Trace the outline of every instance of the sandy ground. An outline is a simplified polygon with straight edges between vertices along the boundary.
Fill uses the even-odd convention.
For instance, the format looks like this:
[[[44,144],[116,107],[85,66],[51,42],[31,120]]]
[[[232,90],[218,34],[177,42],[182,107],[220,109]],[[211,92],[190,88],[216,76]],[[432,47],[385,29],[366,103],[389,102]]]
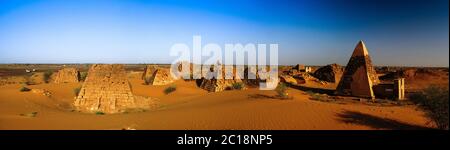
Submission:
[[[30,88],[45,89],[49,90],[52,94],[51,98],[36,93],[19,91],[21,85],[17,84],[0,86],[0,129],[128,129],[248,129],[252,130],[267,129],[310,129],[314,130],[353,129],[424,129],[430,127],[424,113],[418,110],[413,106],[370,106],[362,104],[340,104],[309,100],[309,96],[302,91],[294,89],[289,89],[289,94],[295,98],[291,100],[283,100],[266,98],[277,94],[273,91],[261,91],[257,89],[251,89],[240,91],[227,91],[215,93],[209,93],[197,87],[195,82],[188,82],[180,80],[174,83],[177,87],[176,91],[167,95],[162,92],[168,86],[154,86],[144,85],[137,74],[129,77],[134,95],[157,97],[159,105],[157,109],[140,112],[122,114],[104,115],[86,114],[73,111],[71,105],[75,96],[72,89],[79,87],[82,83],[50,84],[42,84],[29,86]],[[19,114],[27,114],[37,112],[35,117],[24,116]]]

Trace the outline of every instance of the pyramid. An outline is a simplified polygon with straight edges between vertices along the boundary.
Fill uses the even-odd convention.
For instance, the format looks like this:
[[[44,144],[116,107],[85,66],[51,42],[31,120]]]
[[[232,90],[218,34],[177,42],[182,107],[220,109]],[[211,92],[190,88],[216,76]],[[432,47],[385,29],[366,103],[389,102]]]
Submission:
[[[152,77],[154,72],[157,68],[157,66],[155,65],[147,65],[145,69],[144,70],[142,77],[143,81],[144,80],[148,79]]]
[[[340,65],[336,64],[329,64],[329,65],[321,67],[314,72],[313,75],[313,76],[322,81],[325,81],[334,83],[338,83],[341,78],[343,73],[343,69]]]
[[[369,98],[375,98],[375,96],[372,87],[379,83],[378,77],[375,70],[373,66],[367,49],[363,41],[360,41],[356,46],[350,59],[348,63],[345,68],[344,72],[340,81],[336,89],[337,95],[343,95],[360,97]]]
[[[154,70],[152,77],[151,75],[150,79],[149,77],[148,84],[153,85],[166,85],[174,82],[175,80],[172,76],[169,69],[165,69],[159,68]]]
[[[130,87],[125,70],[123,65],[94,65],[89,69],[87,78],[83,84],[79,93],[74,103],[75,108],[80,111],[87,112],[94,112],[113,113],[122,112],[129,108],[136,108],[135,100]]]
[[[225,75],[228,73],[232,73],[230,72],[226,72],[225,70],[225,66],[224,65],[220,65],[222,66],[222,71],[220,72],[216,72],[214,73],[220,73],[222,74],[220,78],[217,79],[213,77],[212,79],[207,79],[203,78],[199,80],[201,80],[200,88],[204,89],[210,92],[218,92],[226,90],[231,88],[234,83],[242,83],[242,80],[235,75],[236,73],[236,67],[232,66],[233,71],[232,72],[233,79],[225,79]],[[214,72],[214,67],[215,66],[211,66],[210,69],[205,71],[204,74],[208,71]]]
[[[79,82],[79,71],[75,68],[64,68],[60,70],[53,74],[52,74],[51,78],[53,83],[75,83]]]

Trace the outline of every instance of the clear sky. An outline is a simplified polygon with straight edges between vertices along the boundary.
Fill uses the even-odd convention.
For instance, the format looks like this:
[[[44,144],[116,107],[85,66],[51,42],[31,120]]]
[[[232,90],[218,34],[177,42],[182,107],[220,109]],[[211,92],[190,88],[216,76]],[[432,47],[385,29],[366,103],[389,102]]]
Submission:
[[[274,0],[164,0],[139,1],[135,0],[0,0],[0,63],[171,63],[175,58],[169,56],[170,47],[176,43],[192,44],[192,35],[202,35],[202,43],[215,43],[219,44],[232,43],[279,44],[279,56],[280,64],[301,64],[320,65],[335,63],[345,65],[358,41],[364,40],[375,65],[416,66],[449,66],[449,0],[405,0],[401,1],[385,0],[301,0],[294,1]]]

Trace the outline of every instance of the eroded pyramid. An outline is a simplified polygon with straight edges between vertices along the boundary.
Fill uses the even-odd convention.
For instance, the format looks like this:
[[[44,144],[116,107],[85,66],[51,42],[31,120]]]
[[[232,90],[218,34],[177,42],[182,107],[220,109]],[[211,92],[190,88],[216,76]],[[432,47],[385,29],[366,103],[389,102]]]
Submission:
[[[153,73],[153,74],[146,82],[151,85],[165,85],[173,83],[175,80],[172,76],[169,69],[157,68]]]
[[[135,99],[131,91],[130,85],[128,81],[126,73],[123,65],[92,65],[89,70],[88,75],[85,81],[82,86],[80,91],[74,103],[77,110],[85,112],[94,112],[113,113],[122,112],[130,108],[136,108]]]
[[[53,83],[75,83],[79,82],[79,78],[80,74],[78,70],[75,68],[64,68],[60,70],[59,70],[53,74],[52,74],[51,78]]]

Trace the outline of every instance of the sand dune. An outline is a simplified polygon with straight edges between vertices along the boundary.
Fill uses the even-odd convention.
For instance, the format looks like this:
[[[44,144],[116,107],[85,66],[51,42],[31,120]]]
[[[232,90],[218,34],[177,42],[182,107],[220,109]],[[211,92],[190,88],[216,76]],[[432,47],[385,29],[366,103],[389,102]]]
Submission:
[[[19,92],[20,84],[0,86],[0,129],[133,129],[248,129],[252,130],[267,129],[321,129],[422,129],[431,127],[421,111],[416,110],[415,106],[370,106],[362,104],[353,104],[349,105],[316,101],[310,100],[308,95],[302,91],[294,89],[288,90],[294,98],[290,100],[281,100],[269,98],[277,93],[273,91],[261,91],[257,89],[239,90],[210,93],[197,87],[195,83],[179,80],[174,83],[177,87],[176,91],[167,95],[163,93],[163,89],[171,85],[155,86],[144,85],[142,80],[135,76],[130,77],[133,94],[140,96],[149,96],[158,98],[158,108],[142,112],[133,112],[121,114],[104,115],[86,114],[73,111],[71,104],[75,96],[72,89],[79,87],[82,83],[58,84],[43,84],[30,86],[31,88],[46,89],[53,93],[51,98],[31,92]],[[36,117],[30,117],[22,114],[27,114],[37,112]],[[255,95],[260,96],[255,99]]]

